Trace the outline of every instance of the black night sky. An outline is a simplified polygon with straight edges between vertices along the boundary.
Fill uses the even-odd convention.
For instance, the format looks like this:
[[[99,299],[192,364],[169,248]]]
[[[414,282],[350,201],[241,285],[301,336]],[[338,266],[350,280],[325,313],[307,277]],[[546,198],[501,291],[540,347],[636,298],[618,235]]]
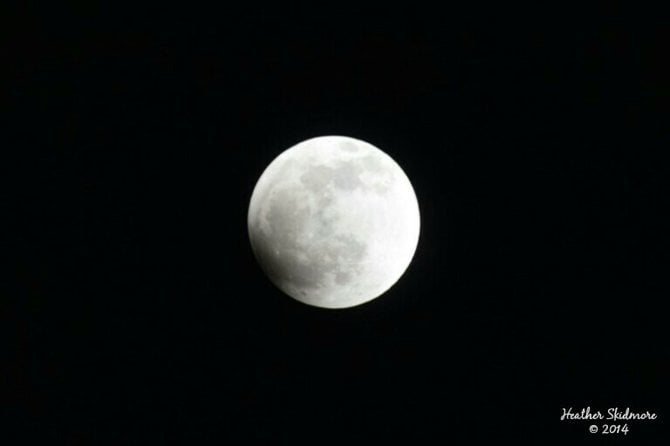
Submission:
[[[4,65],[11,78],[3,103],[9,106],[5,152],[19,153],[19,160],[2,164],[18,177],[8,190],[9,240],[20,249],[10,260],[18,288],[2,301],[10,347],[3,354],[3,417],[22,432],[25,444],[113,445],[190,444],[382,444],[488,444],[510,440],[523,444],[661,444],[668,438],[670,355],[667,342],[668,250],[667,194],[661,188],[670,171],[661,154],[668,149],[666,101],[670,95],[666,40],[652,19],[631,17],[624,11],[575,12],[570,23],[557,18],[554,11],[506,11],[515,21],[498,13],[364,8],[345,11],[256,6],[189,10],[188,3],[177,9],[114,11],[100,6],[23,8],[12,23]],[[279,152],[305,139],[333,133],[369,141],[393,157],[411,179],[421,207],[422,231],[415,259],[397,285],[377,300],[349,310],[325,310],[303,305],[282,294],[266,278],[251,255],[245,215],[256,179]],[[559,421],[563,407],[603,409],[614,406],[658,413],[658,421],[630,421],[628,436],[588,434],[588,421]]]

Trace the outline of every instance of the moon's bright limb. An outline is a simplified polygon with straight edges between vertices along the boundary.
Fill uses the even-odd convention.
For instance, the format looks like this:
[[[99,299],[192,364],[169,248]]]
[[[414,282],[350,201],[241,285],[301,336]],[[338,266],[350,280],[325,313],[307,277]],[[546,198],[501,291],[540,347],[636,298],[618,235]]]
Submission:
[[[372,300],[388,290],[401,276],[410,264],[418,242],[420,226],[419,209],[415,193],[408,178],[395,161],[379,149],[364,141],[342,136],[325,136],[306,140],[286,150],[270,163],[257,182],[251,198],[248,214],[248,229],[252,249],[263,270],[276,286],[290,296],[306,304],[327,308],[346,308]]]

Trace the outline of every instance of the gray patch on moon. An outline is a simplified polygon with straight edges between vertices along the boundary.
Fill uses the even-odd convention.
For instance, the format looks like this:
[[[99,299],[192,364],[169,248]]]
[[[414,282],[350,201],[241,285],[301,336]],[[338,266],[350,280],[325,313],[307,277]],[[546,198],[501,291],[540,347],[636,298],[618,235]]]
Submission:
[[[280,243],[277,243],[272,233],[270,234],[261,233],[257,234],[258,242],[255,246],[255,250],[261,266],[272,281],[281,286],[288,283],[300,289],[307,290],[317,289],[322,280],[322,274],[319,270],[318,266],[313,264],[302,262],[298,259],[295,248],[290,248],[282,250],[276,249]],[[279,255],[273,255],[273,252],[279,252]]]
[[[360,174],[362,170],[360,166],[352,162],[340,162],[333,172],[333,183],[337,188],[350,191],[364,186],[360,178]]]
[[[350,282],[351,278],[351,277],[350,273],[339,271],[338,271],[335,276],[335,282],[339,285],[344,285]]]
[[[276,195],[271,198],[266,219],[270,224],[273,231],[283,236],[282,240],[294,238],[300,230],[311,213],[309,207],[303,204],[299,203],[296,192],[295,194],[290,188],[277,190]]]
[[[365,245],[355,239],[354,235],[344,234],[335,234],[334,226],[335,218],[327,218],[325,214],[326,206],[313,211],[307,202],[298,200],[295,186],[276,190],[268,205],[268,211],[265,218],[268,223],[269,231],[264,231],[256,221],[252,227],[255,252],[262,267],[273,282],[289,284],[297,289],[313,290],[326,286],[329,278],[333,278],[337,285],[347,285],[359,272],[357,266],[366,254]],[[317,221],[315,234],[305,235],[305,225]]]
[[[364,186],[360,178],[360,174],[362,170],[360,166],[350,161],[348,162],[340,162],[334,167],[330,167],[322,164],[320,165],[311,166],[300,178],[301,183],[309,190],[315,192],[320,192],[327,186],[331,185],[339,189],[350,191]]]
[[[301,245],[294,236],[276,232],[274,227],[272,232],[267,234],[259,230],[255,235],[258,241],[254,246],[260,264],[272,281],[279,284],[289,284],[299,290],[308,290],[312,291],[328,285],[328,279],[334,277],[335,283],[341,286],[349,283],[361,272],[357,267],[366,254],[365,246],[350,236],[336,236],[327,241],[312,247]]]
[[[352,191],[359,188],[368,191],[372,191],[378,194],[386,194],[389,190],[389,185],[393,182],[393,177],[389,173],[387,168],[375,156],[368,156],[354,160],[338,162],[335,167],[332,167],[321,164],[311,166],[300,178],[300,182],[309,190],[313,192],[321,192],[329,186],[346,191]],[[376,180],[364,182],[360,176],[364,173],[370,174]]]
[[[300,178],[300,182],[309,190],[315,192],[319,192],[325,188],[330,182],[332,175],[332,169],[323,165],[316,165],[305,172]]]
[[[383,195],[388,193],[390,189],[390,187],[384,184],[380,183],[377,183],[372,186],[373,191],[378,194]]]
[[[339,148],[345,151],[353,153],[358,152],[359,148],[357,144],[351,141],[348,140],[344,140],[339,143]]]
[[[375,156],[369,155],[362,158],[361,161],[364,167],[368,170],[376,173],[383,174],[387,173],[387,169],[384,168],[380,159]]]

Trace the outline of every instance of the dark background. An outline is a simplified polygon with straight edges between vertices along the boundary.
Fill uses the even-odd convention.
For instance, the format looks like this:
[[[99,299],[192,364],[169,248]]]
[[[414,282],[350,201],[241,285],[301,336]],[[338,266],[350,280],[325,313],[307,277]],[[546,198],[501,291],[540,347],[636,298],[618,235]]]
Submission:
[[[557,17],[557,11],[459,11],[359,8],[354,9],[267,7],[116,11],[98,6],[21,9],[11,27],[3,70],[11,74],[4,101],[11,109],[6,131],[7,151],[21,160],[4,164],[9,173],[20,173],[9,188],[10,220],[18,223],[7,235],[21,249],[12,262],[20,286],[4,303],[10,347],[4,355],[4,418],[23,431],[23,440],[45,434],[49,444],[260,444],[398,441],[402,444],[477,444],[486,440],[513,440],[527,444],[662,444],[668,437],[669,354],[667,341],[668,255],[665,181],[670,171],[661,154],[668,148],[667,111],[660,106],[668,97],[667,42],[652,17],[633,17],[626,11],[569,11],[570,22]],[[286,297],[269,283],[253,259],[246,233],[246,209],[256,180],[275,155],[306,138],[337,133],[366,140],[390,154],[411,178],[421,207],[422,231],[415,259],[399,283],[381,298],[359,307],[339,312],[308,307]],[[629,436],[618,438],[587,434],[588,422],[560,422],[562,407],[604,409],[615,406],[659,413],[655,422],[629,422]]]

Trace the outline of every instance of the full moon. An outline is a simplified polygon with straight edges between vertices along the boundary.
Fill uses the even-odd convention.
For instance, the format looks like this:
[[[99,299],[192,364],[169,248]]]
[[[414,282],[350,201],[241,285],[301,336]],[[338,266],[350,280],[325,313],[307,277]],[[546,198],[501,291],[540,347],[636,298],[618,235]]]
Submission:
[[[263,271],[280,290],[304,304],[325,308],[347,308],[367,302],[383,294],[397,282],[412,261],[419,239],[420,221],[418,202],[410,181],[397,163],[383,151],[364,141],[342,136],[324,136],[306,140],[284,151],[271,162],[260,177],[253,191],[248,212],[248,230],[252,250]]]

